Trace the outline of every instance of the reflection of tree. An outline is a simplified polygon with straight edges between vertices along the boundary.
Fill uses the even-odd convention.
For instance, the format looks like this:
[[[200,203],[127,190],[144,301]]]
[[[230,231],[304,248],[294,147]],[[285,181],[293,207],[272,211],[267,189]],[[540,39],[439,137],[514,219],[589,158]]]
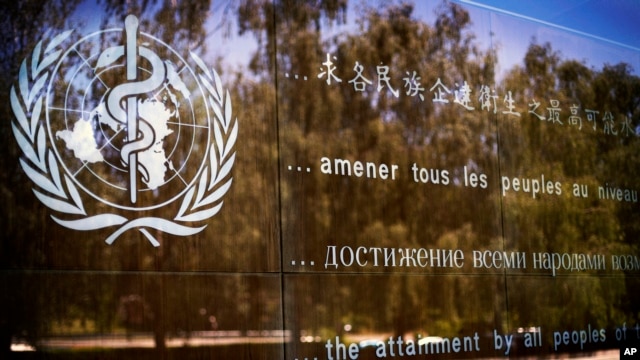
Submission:
[[[519,121],[503,119],[501,130],[501,162],[510,175],[546,174],[562,180],[564,184],[562,200],[544,202],[521,198],[506,199],[504,208],[505,238],[507,248],[538,252],[607,254],[606,271],[613,270],[608,254],[636,254],[637,247],[632,239],[637,233],[634,219],[638,213],[628,204],[598,198],[598,187],[608,183],[632,187],[636,185],[635,165],[639,142],[636,134],[614,136],[603,132],[603,111],[609,111],[620,118],[629,117],[634,130],[639,122],[637,95],[631,95],[630,89],[637,88],[639,79],[631,74],[628,65],[605,66],[601,71],[592,70],[573,60],[562,60],[549,44],[532,43],[524,60],[524,67],[515,67],[504,81],[504,89],[511,89],[524,102],[558,100],[563,104],[578,104],[581,108],[600,111],[596,121],[590,122],[584,117],[583,129],[544,122],[530,114]],[[536,307],[542,314],[548,314],[547,326],[578,326],[586,321],[603,326],[612,326],[631,309],[620,306],[638,281],[632,279],[627,286],[621,278],[611,279],[604,277],[592,276],[563,284],[540,280],[538,290],[534,294],[513,292],[512,309],[519,322],[533,324],[537,315],[527,310]],[[575,182],[588,187],[588,200],[573,197],[571,187]],[[514,279],[514,287],[526,286],[529,282],[523,279]]]
[[[211,4],[210,0],[194,2],[174,2],[162,1],[160,5],[153,1],[138,1],[126,2],[111,0],[105,0],[104,4],[106,15],[104,25],[110,24],[113,19],[123,19],[130,14],[139,14],[141,28],[154,29],[154,36],[163,40],[180,51],[185,51],[181,54],[185,58],[189,50],[196,51],[206,51],[206,45],[205,40],[207,35],[204,23]]]
[[[12,289],[3,292],[0,296],[0,353],[7,351],[11,343],[11,337],[17,334],[25,333],[28,338],[35,339],[45,331],[45,323],[41,320],[55,315],[53,308],[45,305],[45,284],[34,284],[22,278],[21,273],[11,276],[6,273],[11,269],[28,268],[41,264],[48,244],[38,236],[46,219],[43,209],[32,202],[26,202],[22,199],[33,196],[28,187],[24,186],[26,178],[20,169],[17,160],[19,150],[14,141],[9,121],[3,121],[0,130],[0,141],[4,146],[0,164],[3,170],[0,175],[0,191],[3,204],[3,210],[0,217],[0,226],[3,232],[0,253],[0,265],[3,270],[0,281],[3,289]],[[62,29],[69,14],[78,6],[78,1],[51,1],[45,4],[39,1],[4,2],[0,14],[0,28],[2,35],[0,46],[0,68],[4,76],[0,77],[0,96],[4,104],[8,104],[9,90],[18,72],[18,62],[26,56],[37,40],[49,29]],[[1,111],[3,119],[12,119],[10,106],[3,106]],[[36,16],[46,12],[48,16]]]
[[[278,287],[270,277],[249,278],[224,272],[218,279],[213,272],[209,277],[186,276],[182,278],[166,276],[167,272],[201,270],[225,270],[254,271],[274,268],[278,257],[274,252],[277,227],[275,169],[271,165],[275,162],[273,122],[263,121],[264,109],[272,107],[273,91],[269,86],[244,84],[238,80],[237,86],[228,86],[232,97],[240,96],[257,105],[245,111],[246,115],[237,115],[239,106],[233,111],[243,122],[241,129],[248,132],[239,148],[246,154],[235,162],[240,174],[231,191],[238,201],[228,201],[236,206],[210,223],[208,231],[187,239],[154,234],[163,246],[153,249],[142,234],[132,231],[119,238],[114,246],[106,246],[102,241],[109,233],[97,230],[88,242],[86,233],[65,230],[51,221],[48,212],[34,197],[17,160],[21,155],[11,135],[11,121],[4,122],[0,132],[9,148],[3,157],[2,198],[7,203],[1,220],[7,241],[2,241],[0,282],[4,289],[14,289],[0,297],[3,315],[0,322],[3,351],[7,350],[14,336],[37,344],[41,338],[70,331],[77,322],[85,333],[101,333],[118,331],[123,327],[133,330],[153,330],[157,347],[162,350],[169,334],[212,329],[209,317],[204,322],[202,312],[208,314],[220,328],[249,330],[276,329],[280,327]],[[203,25],[210,2],[144,2],[102,2],[107,10],[109,27],[122,22],[126,14],[136,13],[145,29],[183,53],[183,57],[189,59],[189,51],[204,53],[207,34]],[[9,34],[2,48],[2,66],[6,74],[15,74],[23,58],[30,69],[32,59],[28,56],[40,39],[57,34],[76,25],[62,23],[75,8],[75,2],[52,2],[37,6],[22,2],[9,4],[2,12],[4,34]],[[118,318],[118,309],[123,307],[122,299],[139,298],[145,313]],[[8,102],[8,92],[18,75],[3,77],[2,99]],[[87,200],[87,210],[96,212],[117,211]],[[121,45],[122,38],[105,35],[104,42]],[[4,119],[12,119],[11,107],[4,107]],[[193,150],[204,154],[207,147],[196,143]],[[175,215],[180,204],[173,204],[165,210]],[[150,271],[148,276],[134,276],[130,271]],[[53,8],[44,19],[39,12],[43,9]],[[117,84],[120,79],[108,79],[106,74],[104,81]],[[76,67],[80,64],[65,63],[66,68]],[[152,216],[146,210],[137,216]]]
[[[321,31],[344,21],[338,9],[309,4],[292,7],[260,1],[240,10],[242,28],[255,32],[264,45],[252,64],[257,75],[276,67],[282,160],[295,164],[312,164],[323,156],[399,164],[401,169],[409,169],[414,162],[426,168],[451,170],[452,181],[460,181],[462,175],[452,170],[464,166],[489,175],[489,191],[453,186],[424,186],[406,180],[412,174],[402,173],[404,181],[391,182],[327,176],[316,172],[299,177],[285,173],[282,194],[283,238],[296,246],[295,254],[325,255],[329,245],[401,248],[430,247],[448,249],[521,251],[530,256],[535,252],[607,254],[634,250],[630,243],[636,230],[635,211],[625,205],[598,200],[594,191],[624,165],[637,146],[635,137],[617,140],[544,123],[526,113],[526,105],[535,100],[548,102],[551,98],[569,106],[578,100],[582,109],[599,108],[628,116],[637,124],[637,96],[629,95],[638,81],[624,65],[608,66],[599,72],[573,60],[565,60],[549,45],[532,44],[522,62],[500,84],[494,85],[494,53],[476,48],[467,11],[456,5],[442,5],[433,27],[415,19],[411,5],[362,6],[357,31],[324,40]],[[611,305],[627,294],[620,281],[597,277],[566,282],[543,281],[535,294],[525,291],[532,281],[526,277],[485,282],[459,278],[444,279],[413,277],[390,280],[365,276],[354,285],[355,293],[366,294],[369,287],[383,289],[370,304],[361,302],[355,313],[367,314],[374,330],[412,331],[430,323],[428,331],[451,335],[469,326],[499,328],[540,323],[538,314],[550,314],[545,326],[568,326],[586,318],[605,327],[613,324],[621,311]],[[502,115],[502,97],[496,100],[500,111],[465,111],[456,105],[438,106],[429,101],[433,95],[426,90],[424,100],[406,94],[396,74],[410,74],[414,71],[421,77],[420,82],[427,89],[439,80],[446,84],[474,84],[477,98],[480,85],[486,85],[503,95],[510,91],[523,109],[521,120]],[[561,199],[533,199],[515,196],[499,200],[499,180],[502,173],[517,176],[548,174],[567,184]],[[291,311],[299,311],[288,317],[287,326],[295,333],[306,327],[305,310],[313,306],[313,300],[295,295],[314,292],[315,283],[297,284]],[[315,77],[329,58],[343,82],[313,86],[282,75],[288,72]],[[391,89],[377,90],[375,66],[388,66],[400,95],[396,97]],[[374,81],[361,92],[345,83],[354,76],[356,63],[364,66],[363,76]],[[575,181],[591,188],[589,200],[574,199],[569,188]],[[326,327],[340,322],[341,315],[329,312],[320,300],[316,306],[318,313],[327,314]],[[615,176],[618,181],[633,185],[633,171]],[[320,298],[343,298],[338,285],[333,293]],[[474,307],[491,310],[492,315],[475,312]],[[467,294],[483,294],[470,302]]]
[[[488,116],[459,110],[453,107],[437,107],[428,100],[432,96],[426,91],[422,94],[427,100],[408,95],[399,76],[415,71],[423,88],[440,80],[449,84],[464,80],[474,84],[491,83],[493,54],[480,52],[473,44],[471,35],[466,29],[470,21],[467,12],[455,5],[443,6],[433,27],[415,19],[411,5],[389,5],[379,8],[364,7],[358,20],[358,31],[323,43],[312,18],[299,15],[312,13],[319,17],[318,22],[334,19],[335,14],[317,9],[279,9],[276,26],[277,40],[278,108],[280,116],[282,158],[293,163],[306,164],[324,156],[399,165],[401,172],[397,181],[368,180],[321,175],[317,171],[300,179],[285,178],[283,196],[284,241],[296,243],[297,250],[307,254],[325,255],[329,245],[342,244],[352,246],[402,248],[441,246],[445,248],[477,248],[489,245],[498,234],[496,203],[483,191],[473,191],[459,187],[430,187],[410,181],[412,163],[432,169],[451,169],[473,164],[478,172],[492,173],[496,163],[496,137],[493,122]],[[392,330],[400,335],[419,329],[424,324],[430,324],[429,332],[457,332],[469,312],[468,305],[456,300],[462,288],[472,293],[476,285],[455,280],[428,280],[429,285],[421,284],[422,278],[399,277],[391,280],[368,278],[356,284],[354,293],[364,293],[369,286],[383,289],[371,303],[359,303],[362,313],[375,314],[370,322],[374,331]],[[322,63],[327,60],[327,55],[335,56],[336,74],[344,80],[342,85],[312,86],[281,77],[286,71],[314,77]],[[351,69],[356,63],[365,66],[363,76],[375,82],[360,92],[346,83],[355,74]],[[376,87],[377,65],[387,66],[393,81],[381,92]],[[287,324],[295,334],[303,324],[293,320]],[[494,296],[487,296],[478,300],[493,305]],[[340,321],[327,318],[327,327]],[[442,208],[444,203],[465,205]],[[477,214],[494,214],[482,218]],[[452,327],[448,321],[459,321]]]

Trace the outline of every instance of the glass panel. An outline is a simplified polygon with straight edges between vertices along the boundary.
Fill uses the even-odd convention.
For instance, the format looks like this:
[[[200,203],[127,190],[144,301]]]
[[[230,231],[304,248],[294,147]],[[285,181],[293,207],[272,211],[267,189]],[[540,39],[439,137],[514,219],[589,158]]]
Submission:
[[[625,305],[635,288],[636,279],[625,278],[637,258],[636,226],[627,221],[636,214],[638,181],[635,168],[625,166],[638,152],[637,121],[637,106],[631,103],[627,89],[638,81],[634,68],[638,63],[638,52],[618,45],[506,15],[492,14],[492,26],[500,71],[498,89],[504,99],[504,108],[512,98],[515,112],[497,114],[505,253],[519,252],[526,258],[526,267],[510,268],[503,254],[497,254],[507,273],[510,328],[524,353],[538,355],[553,353],[582,352],[623,347],[614,334],[626,324],[636,323],[632,307]],[[527,329],[540,334],[541,346],[523,346]],[[527,273],[537,276],[516,276]]]
[[[363,359],[615,356],[638,339],[638,303],[638,187],[640,51],[636,48],[469,1],[198,1],[52,1],[34,5],[24,0],[3,5],[0,27],[6,35],[0,48],[1,139],[3,143],[0,224],[4,234],[0,252],[0,359],[10,351],[36,351],[24,357],[65,358]]]
[[[493,354],[493,330],[502,335],[508,320],[504,278],[500,276],[443,276],[368,274],[337,274],[329,275],[293,274],[285,277],[285,297],[287,304],[285,315],[285,326],[292,339],[286,352],[287,358],[363,359],[386,358],[411,358],[417,356],[444,354],[448,356],[481,357]]]
[[[356,8],[347,23],[329,7],[320,9],[317,22],[330,25],[317,27],[308,14],[313,12],[312,5],[278,7],[276,29],[278,35],[278,101],[281,151],[284,269],[292,271],[323,270],[354,272],[487,272],[487,268],[474,268],[472,259],[474,250],[501,248],[497,146],[492,52],[472,42],[474,31],[490,34],[488,16],[477,16],[471,29],[469,14],[457,5],[421,6],[390,4],[380,7],[371,4]],[[480,104],[477,100],[485,91],[488,102]]]
[[[227,61],[214,61],[228,52],[236,37],[239,45],[247,42],[247,36],[232,36],[219,26],[236,24],[223,16],[231,5],[209,5],[205,3],[172,5],[126,4],[84,2],[77,6],[69,4],[69,14],[61,6],[51,5],[64,22],[51,20],[40,28],[29,29],[27,38],[9,61],[21,69],[16,79],[4,78],[6,91],[12,89],[11,108],[18,115],[12,125],[23,161],[17,164],[17,152],[6,162],[9,168],[21,168],[8,180],[8,210],[13,219],[5,229],[18,251],[9,259],[9,267],[48,269],[211,271],[276,271],[280,268],[275,107],[273,90],[267,85],[255,85],[242,79],[242,66],[251,60],[249,50],[240,49]],[[36,13],[19,14],[17,8],[10,25],[20,29],[21,17]],[[173,21],[190,17],[199,21]],[[126,45],[138,50],[131,55]]]
[[[621,348],[628,344],[637,343],[637,323],[626,314],[627,298],[638,290],[637,278],[589,276],[558,277],[552,280],[547,277],[528,276],[508,278],[507,295],[510,322],[509,333],[515,337],[512,355],[541,355],[551,353],[559,353],[582,352],[595,354],[596,350]],[[541,343],[526,342],[528,333],[536,333]]]
[[[262,359],[282,358],[283,342],[288,338],[282,330],[282,313],[280,277],[272,275],[222,274],[192,274],[70,272],[43,271],[26,273],[1,273],[0,280],[3,289],[12,289],[11,294],[3,292],[2,319],[11,326],[13,334],[12,347],[16,350],[37,350],[56,355],[67,356],[99,353],[107,358],[138,355],[146,358],[153,354],[164,354],[184,358],[211,357],[215,358]]]
[[[616,273],[615,255],[634,253],[633,234],[638,231],[628,220],[636,210],[638,183],[634,168],[625,166],[637,151],[639,145],[633,118],[638,111],[627,90],[637,81],[632,64],[637,66],[637,53],[606,42],[590,39],[505,15],[493,15],[494,40],[503,45],[498,47],[497,58],[511,64],[503,73],[500,87],[505,96],[513,99],[516,111],[498,116],[499,147],[501,172],[500,176],[506,251],[523,251],[528,257],[528,271],[567,275],[585,270],[589,273]],[[511,34],[512,28],[518,28],[522,34],[532,35],[527,48]]]

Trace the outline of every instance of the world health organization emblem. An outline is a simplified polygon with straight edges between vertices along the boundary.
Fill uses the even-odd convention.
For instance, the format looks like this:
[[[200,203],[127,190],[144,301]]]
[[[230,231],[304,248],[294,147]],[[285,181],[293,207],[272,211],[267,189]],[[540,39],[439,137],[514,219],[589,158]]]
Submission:
[[[218,73],[206,67],[202,59],[192,52],[185,58],[162,41],[139,30],[139,20],[131,14],[124,20],[124,27],[96,32],[71,43],[73,29],[38,43],[31,54],[21,64],[18,81],[10,90],[11,106],[16,118],[12,122],[13,133],[24,156],[20,160],[21,167],[35,185],[33,190],[37,198],[55,213],[52,218],[63,227],[83,231],[114,229],[105,240],[109,245],[128,230],[139,230],[155,247],[160,245],[154,233],[166,233],[178,236],[189,236],[201,231],[207,226],[203,222],[218,213],[232,182],[231,172],[234,162],[238,123],[233,117],[229,91],[223,91]]]

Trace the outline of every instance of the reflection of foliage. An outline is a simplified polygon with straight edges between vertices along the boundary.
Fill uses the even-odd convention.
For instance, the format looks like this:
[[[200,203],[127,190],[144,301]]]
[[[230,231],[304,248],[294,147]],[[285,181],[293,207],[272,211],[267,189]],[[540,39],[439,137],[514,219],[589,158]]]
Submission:
[[[565,60],[548,44],[531,44],[521,67],[516,67],[498,84],[494,84],[494,53],[477,49],[469,27],[471,20],[467,12],[457,5],[443,4],[432,27],[414,18],[412,5],[388,4],[379,8],[363,7],[357,31],[325,40],[316,24],[341,20],[335,13],[312,5],[283,8],[263,4],[240,12],[244,28],[255,32],[265,45],[253,69],[259,74],[276,67],[282,160],[294,164],[314,165],[323,156],[398,165],[407,170],[414,163],[427,168],[450,170],[453,183],[462,181],[458,169],[466,166],[490,177],[489,192],[456,186],[423,186],[407,180],[412,174],[403,172],[399,181],[363,180],[350,177],[332,177],[315,172],[299,177],[285,174],[282,193],[283,239],[296,244],[296,253],[326,255],[328,246],[411,248],[418,247],[475,250],[484,249],[527,252],[529,270],[534,252],[606,254],[631,252],[635,223],[626,221],[638,211],[620,211],[627,206],[597,199],[596,188],[614,176],[616,180],[633,186],[633,172],[619,174],[621,158],[635,159],[636,137],[614,139],[545,124],[523,111],[523,118],[514,120],[499,112],[481,111],[467,112],[453,106],[438,106],[404,94],[400,83],[395,84],[403,95],[395,97],[390,89],[377,90],[375,65],[389,66],[389,74],[416,72],[427,89],[439,79],[445,84],[467,83],[494,87],[501,95],[509,91],[523,105],[534,99],[555,99],[566,105],[578,100],[583,108],[601,108],[630,116],[634,124],[638,123],[636,102],[628,100],[637,81],[624,64],[595,71],[574,60]],[[358,294],[367,293],[369,286],[383,289],[372,303],[359,303],[355,313],[377,313],[374,330],[394,329],[399,334],[418,329],[453,334],[469,326],[492,328],[544,324],[549,327],[578,325],[586,317],[603,326],[611,326],[624,310],[611,307],[627,294],[623,282],[596,277],[567,282],[560,286],[567,295],[561,301],[553,295],[560,285],[553,281],[543,281],[535,295],[519,290],[530,287],[532,280],[527,277],[486,281],[458,278],[442,279],[414,277],[386,279],[372,276],[353,284]],[[498,200],[500,175],[525,176],[548,174],[565,184],[563,197],[539,199],[514,196]],[[336,72],[344,84],[313,86],[281,76],[293,72],[314,77],[327,55],[335,56]],[[357,63],[365,66],[364,76],[375,81],[360,93],[345,82],[355,74],[350,69]],[[572,198],[570,186],[575,182],[588,186],[591,192],[588,199]],[[304,312],[293,314],[287,324],[294,331],[307,325]],[[326,327],[335,326],[341,317],[332,317],[321,301],[318,310],[327,315]],[[295,294],[313,292],[314,283],[297,287]],[[291,301],[312,307],[311,300],[292,297]],[[482,294],[471,304],[465,294]],[[576,311],[567,313],[566,302],[572,303]],[[271,25],[269,13],[282,21]],[[604,80],[617,73],[615,79],[603,85]],[[344,299],[337,286],[334,297]],[[608,96],[603,90],[621,94]]]
[[[45,242],[36,238],[46,218],[40,207],[22,200],[33,195],[28,187],[24,186],[26,178],[21,171],[16,160],[20,151],[13,138],[9,121],[3,121],[0,130],[0,141],[3,145],[3,154],[0,158],[0,166],[3,170],[0,174],[0,192],[3,204],[3,210],[0,217],[0,226],[3,232],[0,253],[0,265],[4,271],[0,275],[0,283],[3,289],[11,289],[0,294],[0,354],[10,347],[11,336],[19,334],[33,340],[45,331],[45,323],[41,319],[49,319],[56,315],[52,306],[47,306],[46,300],[49,293],[46,284],[35,284],[22,278],[20,273],[10,276],[5,272],[9,269],[28,268],[41,264],[44,259]],[[78,1],[48,1],[45,5],[40,1],[4,2],[0,14],[0,70],[3,75],[0,79],[0,96],[5,104],[9,104],[9,90],[18,73],[19,63],[31,50],[36,41],[49,29],[62,29],[68,16],[78,6]],[[9,106],[2,106],[2,118],[6,120],[11,118],[11,110]],[[48,16],[35,16],[45,12]]]
[[[154,29],[154,35],[170,44],[177,49],[186,51],[199,49],[197,50],[206,51],[206,30],[204,23],[207,18],[205,14],[209,11],[211,1],[184,2],[180,1],[165,1],[149,0],[125,2],[114,0],[102,0],[106,12],[105,25],[113,19],[123,19],[130,14],[139,14],[142,28]],[[186,57],[186,52],[181,56]]]
[[[580,132],[574,127],[562,127],[543,122],[530,115],[519,121],[504,120],[501,132],[501,162],[510,174],[547,174],[563,180],[565,194],[556,201],[537,201],[519,198],[505,200],[504,210],[505,240],[507,248],[523,251],[569,253],[606,254],[606,271],[612,271],[609,254],[637,254],[637,215],[636,204],[623,203],[599,198],[598,187],[607,184],[622,187],[635,187],[637,183],[637,154],[640,149],[636,133],[630,136],[603,134],[602,112],[609,111],[620,118],[629,117],[635,130],[640,122],[637,91],[633,96],[630,89],[637,89],[640,84],[638,77],[631,74],[629,66],[623,63],[613,66],[607,65],[600,71],[592,70],[574,60],[563,61],[550,45],[532,43],[524,60],[524,67],[515,67],[503,82],[505,88],[514,89],[514,94],[524,101],[557,99],[564,104],[579,104],[582,109],[593,109],[601,111],[596,123],[587,124]],[[549,314],[545,320],[548,326],[579,326],[587,321],[602,327],[614,325],[626,316],[636,318],[637,309],[621,306],[637,285],[632,279],[628,286],[622,278],[613,279],[593,276],[564,282],[538,281],[535,293],[512,291],[512,307],[517,321],[530,324],[540,321],[537,314],[528,310],[535,307],[542,314]],[[573,196],[571,186],[575,183],[582,184],[588,189],[588,199],[578,199]],[[515,289],[532,283],[524,279],[513,279]]]
[[[389,66],[389,73],[396,76],[393,85],[403,95],[395,97],[389,88],[378,92],[375,83],[359,93],[350,86],[311,86],[279,77],[278,88],[282,158],[293,163],[312,165],[323,156],[398,165],[401,170],[398,181],[367,180],[321,175],[316,171],[302,180],[286,177],[283,190],[283,233],[286,241],[304,240],[296,247],[307,254],[325,255],[329,245],[340,244],[351,246],[402,248],[430,247],[442,238],[442,247],[484,248],[498,235],[496,204],[486,191],[473,191],[456,186],[422,186],[410,180],[412,163],[433,169],[446,169],[459,179],[453,169],[473,164],[475,170],[491,174],[496,164],[496,139],[494,121],[486,115],[470,114],[451,107],[438,107],[427,100],[406,95],[396,75],[414,71],[421,76],[421,84],[428,88],[440,78],[445,82],[491,83],[493,54],[480,52],[473,44],[472,36],[466,29],[470,20],[468,14],[458,6],[449,4],[440,8],[434,28],[415,19],[411,5],[402,4],[363,9],[357,32],[320,43],[321,36],[312,29],[294,31],[283,23],[275,27],[278,34],[282,30],[288,36],[278,37],[278,76],[289,71],[315,75],[329,52],[341,64],[337,74],[346,82],[352,75],[351,68],[357,62],[366,66],[364,77],[376,81],[376,65]],[[393,330],[400,335],[414,330],[458,332],[463,320],[480,322],[488,320],[474,315],[467,302],[456,301],[462,289],[469,292],[484,292],[478,282],[450,279],[425,279],[417,277],[396,277],[389,279],[367,277],[355,285],[357,294],[367,293],[367,286],[382,289],[371,303],[359,303],[356,312],[374,314],[373,331]],[[479,298],[478,308],[492,309],[496,294]],[[457,325],[431,327],[435,320]],[[292,17],[296,12],[282,9],[284,19]],[[305,324],[294,321],[289,324],[294,331]],[[327,324],[334,324],[337,319],[327,319]],[[461,236],[452,242],[459,228]],[[448,208],[441,205],[457,204]]]
[[[254,221],[256,213],[264,213],[261,206],[274,206],[275,181],[271,189],[261,188],[249,182],[266,182],[259,177],[269,173],[275,174],[274,170],[258,173],[258,179],[243,178],[239,183],[250,191],[238,190],[241,205],[255,213],[227,214],[219,223],[236,222],[223,228],[229,234],[204,235],[173,245],[159,233],[158,239],[165,242],[161,251],[145,247],[143,237],[127,236],[118,246],[110,247],[100,241],[84,242],[84,233],[71,233],[53,225],[43,207],[32,200],[31,185],[25,186],[26,177],[23,172],[14,170],[18,164],[19,152],[11,135],[11,122],[3,122],[2,135],[10,147],[2,158],[5,170],[2,183],[3,201],[7,202],[1,221],[8,241],[2,241],[2,268],[20,271],[0,274],[3,287],[16,290],[13,294],[5,293],[0,300],[3,315],[0,324],[3,352],[9,347],[12,336],[18,336],[36,343],[39,338],[67,328],[75,321],[95,324],[92,331],[111,332],[118,323],[115,319],[120,296],[140,293],[148,313],[142,319],[125,321],[126,327],[155,331],[157,346],[163,348],[166,334],[171,331],[207,330],[197,310],[216,306],[217,322],[229,330],[238,326],[244,329],[277,328],[279,305],[274,290],[262,288],[263,282],[230,275],[227,281],[192,280],[180,285],[160,279],[140,281],[124,276],[115,281],[106,273],[81,274],[70,277],[49,274],[30,274],[27,269],[38,268],[47,269],[142,270],[187,270],[197,268],[212,269],[237,267],[249,271],[251,259],[239,259],[234,246],[267,247],[265,239],[276,234],[260,234],[261,224]],[[196,19],[205,20],[209,6],[208,2],[186,3],[120,2],[106,5],[111,15],[139,12],[147,27],[154,18],[163,26],[152,26],[155,34],[182,51],[204,51],[205,28]],[[66,27],[62,23],[74,9],[75,3],[53,1],[44,5],[44,9],[55,8],[45,20],[36,13],[42,9],[23,2],[16,3],[19,9],[8,8],[2,15],[6,34],[22,34],[7,38],[3,47],[2,66],[8,68],[5,74],[15,73],[21,61],[48,29]],[[254,122],[259,130],[254,131],[255,138],[247,148],[265,156],[268,160],[259,162],[264,168],[272,163],[275,154],[265,151],[273,137],[265,126]],[[235,141],[235,122],[228,121],[230,134],[220,141],[220,132],[215,134],[218,145]],[[220,245],[221,251],[214,256],[202,251],[203,241]],[[252,263],[257,268],[265,268],[264,263],[270,264],[273,255]],[[244,91],[246,96],[253,92],[258,97],[266,93],[253,87]],[[171,15],[192,20],[186,23],[170,20]],[[231,114],[228,102],[222,106],[223,117]],[[3,97],[8,103],[8,90],[12,84],[4,84]],[[206,148],[196,143],[196,151],[204,152]],[[2,81],[14,81],[15,76],[7,75]],[[243,167],[255,160],[243,158]],[[225,168],[221,168],[220,178],[225,177]],[[243,92],[240,84],[234,91]],[[117,83],[120,79],[103,79]],[[251,293],[260,294],[257,298],[250,297]],[[105,238],[103,232],[95,238]],[[207,304],[193,304],[199,300]],[[117,38],[104,41],[122,41]],[[207,317],[206,326],[212,326]],[[30,70],[31,57],[27,61]],[[78,64],[63,64],[72,67]],[[179,212],[177,208],[168,211]]]
[[[14,61],[23,58],[30,51],[35,40],[40,39],[47,30],[54,29],[63,29],[65,21],[78,5],[79,0],[69,1],[62,0],[44,1],[16,1],[3,3],[0,13],[0,33],[2,34],[0,52],[0,65],[3,74],[15,74]],[[2,82],[8,81],[14,77],[8,76],[3,78]],[[10,87],[4,84],[2,91],[6,91]],[[48,16],[36,16],[45,12]]]
[[[118,306],[118,320],[122,323],[125,328],[138,331],[142,330],[150,330],[149,328],[145,329],[144,325],[150,322],[149,319],[153,317],[153,313],[150,311],[149,306],[143,298],[138,295],[132,294],[121,297]]]

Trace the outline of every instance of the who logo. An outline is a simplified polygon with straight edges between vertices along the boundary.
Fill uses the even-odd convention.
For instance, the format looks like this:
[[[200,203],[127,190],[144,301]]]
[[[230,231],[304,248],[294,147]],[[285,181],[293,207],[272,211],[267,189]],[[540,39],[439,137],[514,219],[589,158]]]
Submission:
[[[153,246],[161,246],[155,234],[166,233],[177,236],[189,236],[204,230],[207,220],[221,211],[223,197],[231,187],[238,122],[233,116],[229,92],[223,90],[218,74],[193,52],[183,56],[160,39],[139,30],[138,17],[129,14],[120,28],[99,31],[86,36],[76,35],[70,30],[38,43],[20,67],[18,81],[10,90],[11,107],[15,116],[12,122],[12,131],[23,154],[19,164],[34,185],[33,192],[40,202],[55,213],[50,216],[59,225],[77,231],[107,230],[106,243],[111,244],[126,231],[140,231]]]

